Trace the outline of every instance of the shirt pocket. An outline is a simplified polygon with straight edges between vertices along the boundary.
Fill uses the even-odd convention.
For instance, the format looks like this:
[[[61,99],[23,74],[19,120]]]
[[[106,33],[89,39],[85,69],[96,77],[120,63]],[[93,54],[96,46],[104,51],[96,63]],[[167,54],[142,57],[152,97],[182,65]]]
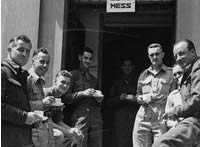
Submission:
[[[170,86],[169,80],[161,78],[160,80],[159,78],[159,84],[158,84],[160,92],[160,93],[165,94],[169,94]]]
[[[42,100],[44,97],[43,91],[42,87],[34,85],[32,88],[32,92],[33,92],[31,95],[31,100],[34,100],[32,101],[37,100]]]
[[[150,93],[151,89],[151,83],[152,79],[150,78],[146,78],[145,80],[141,81],[140,82],[142,86],[142,94],[146,94]]]

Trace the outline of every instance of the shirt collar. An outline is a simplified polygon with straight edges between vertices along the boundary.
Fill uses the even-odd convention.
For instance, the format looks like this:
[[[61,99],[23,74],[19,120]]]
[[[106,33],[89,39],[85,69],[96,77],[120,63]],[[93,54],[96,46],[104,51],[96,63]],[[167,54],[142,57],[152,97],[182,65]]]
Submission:
[[[89,69],[86,69],[82,66],[80,66],[80,71],[82,74],[89,73]]]
[[[39,81],[40,79],[41,84],[44,85],[45,85],[45,81],[44,77],[39,77],[35,72],[33,68],[32,67],[29,71],[29,73],[33,78],[33,80],[35,83]]]
[[[158,73],[161,71],[165,71],[163,72],[167,71],[167,66],[163,64],[162,65],[160,71]],[[147,70],[152,73],[153,73],[152,70],[153,72],[153,67],[151,65]]]

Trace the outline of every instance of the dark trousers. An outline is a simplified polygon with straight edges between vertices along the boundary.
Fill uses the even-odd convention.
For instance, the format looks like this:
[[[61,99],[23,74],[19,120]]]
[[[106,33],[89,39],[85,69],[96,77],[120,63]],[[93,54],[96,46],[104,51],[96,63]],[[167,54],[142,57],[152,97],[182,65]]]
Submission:
[[[124,108],[126,109],[121,109],[116,111],[114,117],[115,115],[114,122],[114,126],[115,140],[114,140],[116,147],[132,147],[132,132],[134,124],[135,118],[135,116],[137,112],[137,110],[133,110],[132,108]]]
[[[83,147],[102,147],[102,119],[100,109],[101,108],[93,106],[88,108],[86,107],[80,107],[76,109],[72,116],[72,122],[75,127],[80,128],[84,135],[83,142]]]

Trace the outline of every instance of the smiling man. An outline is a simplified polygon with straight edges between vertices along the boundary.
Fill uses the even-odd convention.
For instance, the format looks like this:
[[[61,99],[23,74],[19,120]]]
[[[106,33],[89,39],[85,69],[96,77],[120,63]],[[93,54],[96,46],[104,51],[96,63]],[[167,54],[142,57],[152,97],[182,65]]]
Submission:
[[[195,47],[192,41],[188,40],[182,40],[184,41],[177,42],[174,46],[173,51],[176,62],[180,65],[185,68],[185,70],[181,83],[180,88],[180,92],[182,97],[183,103],[182,105],[177,106],[169,112],[165,113],[163,117],[176,117],[174,118],[182,117],[184,118],[177,126],[171,129],[157,140],[153,146],[154,147],[190,147],[195,144],[199,143],[200,139],[200,59],[197,55],[196,52]]]
[[[102,95],[98,95],[96,90],[98,89],[98,84],[97,80],[93,75],[89,73],[89,68],[91,67],[93,60],[93,50],[87,47],[84,47],[80,54],[78,58],[80,62],[80,68],[77,69],[72,71],[71,86],[70,84],[69,93],[61,100],[66,104],[73,104],[73,108],[74,108],[72,115],[71,122],[72,120],[72,126],[74,126],[78,128],[80,128],[84,135],[83,142],[83,147],[101,147],[102,145],[102,126],[101,107],[101,103],[103,99]],[[65,116],[66,118],[66,113]]]
[[[28,93],[27,88],[27,79],[28,73],[24,70],[22,68],[28,61],[30,55],[31,47],[32,49],[32,44],[30,40],[27,36],[23,35],[19,35],[12,38],[9,43],[8,50],[8,55],[6,59],[2,62],[1,69],[1,146],[6,147],[32,147],[31,132],[31,125],[41,119],[35,113],[31,112]]]
[[[29,71],[28,84],[28,89],[30,97],[30,102],[32,111],[44,111],[45,115],[48,116],[48,120],[44,121],[43,122],[39,124],[39,126],[32,129],[32,139],[35,146],[38,146],[59,147],[62,145],[64,136],[62,132],[57,129],[56,128],[54,123],[52,120],[52,114],[53,112],[51,111],[53,103],[54,103],[55,99],[53,96],[45,96],[44,93],[43,89],[45,82],[44,76],[48,70],[50,61],[50,55],[47,49],[45,48],[39,48],[34,50],[32,58],[32,66]]]

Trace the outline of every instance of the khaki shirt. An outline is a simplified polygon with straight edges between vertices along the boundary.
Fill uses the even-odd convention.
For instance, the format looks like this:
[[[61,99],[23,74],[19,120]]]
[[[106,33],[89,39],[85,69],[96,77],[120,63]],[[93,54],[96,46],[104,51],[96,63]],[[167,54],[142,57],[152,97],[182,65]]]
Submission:
[[[43,78],[38,76],[34,71],[32,68],[29,70],[29,74],[30,74],[28,78],[28,90],[30,98],[30,102],[31,108],[32,111],[37,110],[41,110],[45,109],[43,107],[42,99],[44,98],[43,86],[45,83],[44,79]]]
[[[140,76],[138,80],[137,91],[137,95],[143,95],[143,99],[145,99],[150,103],[148,104],[159,103],[165,104],[166,102],[167,97],[172,90],[174,89],[174,85],[173,78],[172,69],[164,65],[162,65],[161,70],[156,74],[153,73],[152,68],[153,67],[150,67],[143,72]]]

